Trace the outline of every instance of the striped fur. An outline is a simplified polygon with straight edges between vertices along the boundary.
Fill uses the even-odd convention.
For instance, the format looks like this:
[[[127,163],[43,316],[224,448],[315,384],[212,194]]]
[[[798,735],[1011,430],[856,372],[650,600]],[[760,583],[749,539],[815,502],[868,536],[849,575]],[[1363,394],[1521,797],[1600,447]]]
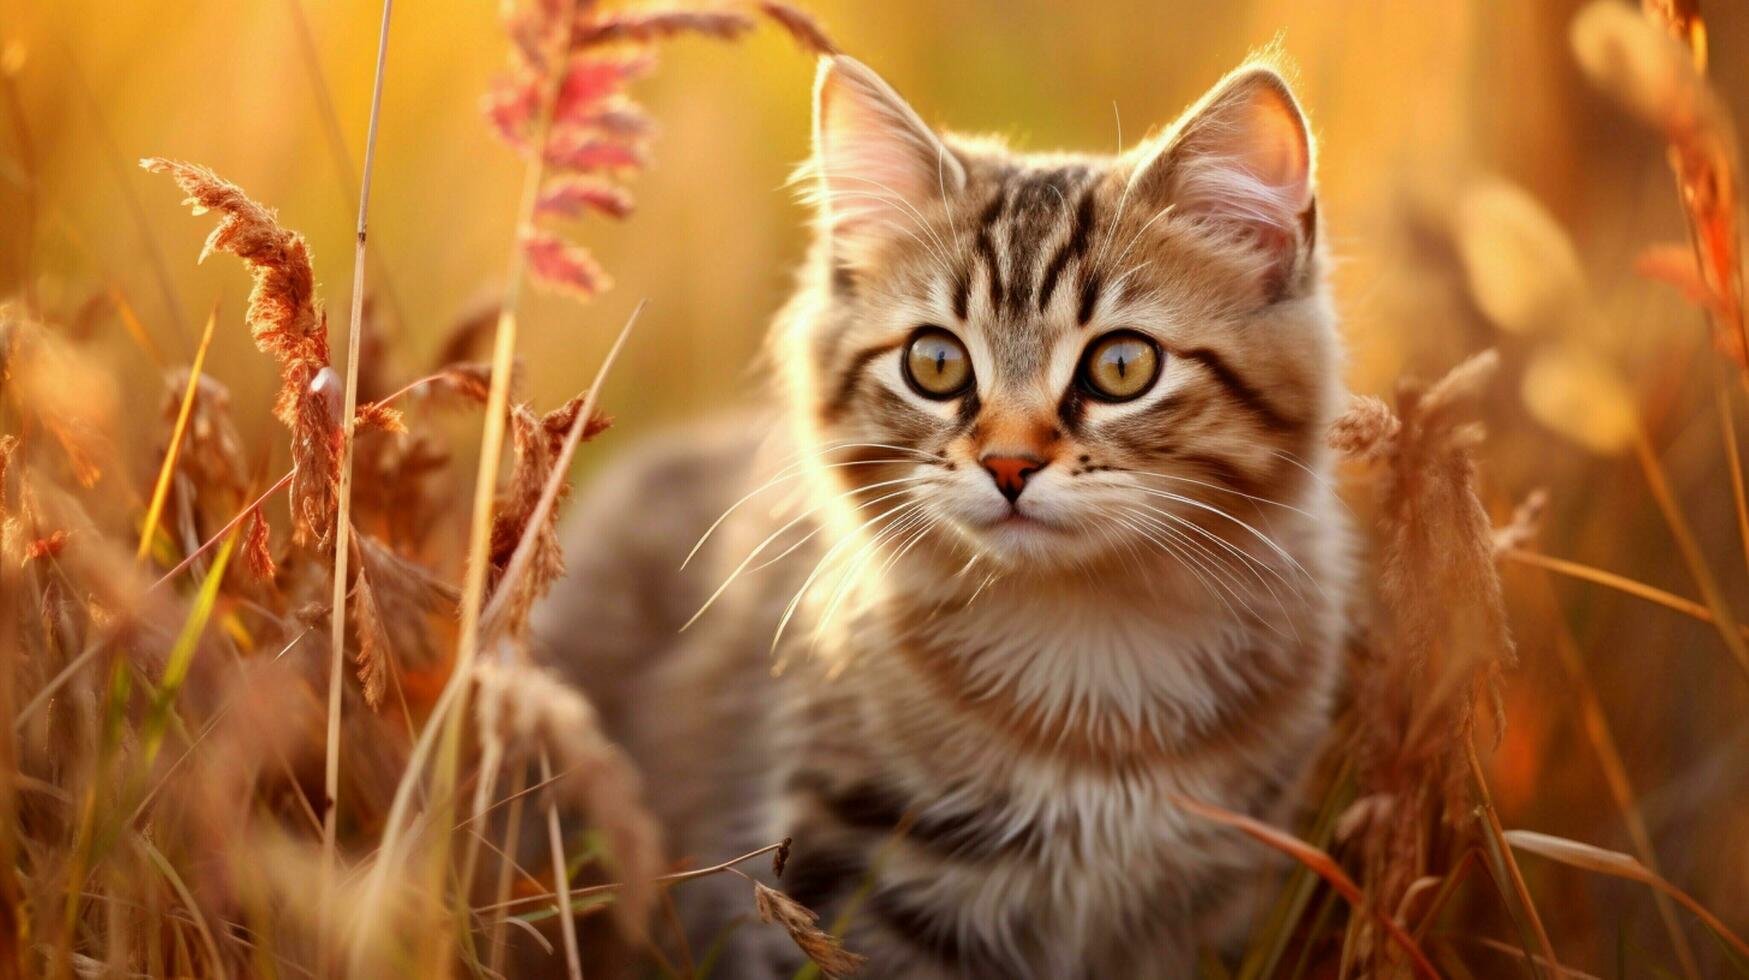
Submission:
[[[1338,405],[1340,357],[1311,192],[1311,142],[1280,77],[1256,66],[1236,72],[1175,127],[1120,157],[1024,155],[994,142],[935,135],[868,69],[842,58],[823,65],[812,182],[823,220],[798,292],[775,326],[771,356],[784,378],[778,426],[743,419],[709,435],[679,438],[615,473],[581,510],[573,560],[596,575],[547,610],[544,632],[645,766],[676,852],[702,861],[793,835],[795,852],[782,886],[828,919],[848,915],[849,941],[877,977],[1183,976],[1199,945],[1226,942],[1267,861],[1256,847],[1171,806],[1174,792],[1275,821],[1293,812],[1303,771],[1322,740],[1336,686],[1348,568],[1344,527],[1319,434]],[[1089,343],[1120,329],[1157,343],[1163,366],[1153,388],[1129,403],[1099,398],[1075,377]],[[966,394],[939,402],[910,389],[901,366],[909,336],[925,324],[954,334],[968,350],[976,381]],[[679,892],[692,943],[709,944],[740,909],[732,880]],[[764,977],[794,969],[794,952],[743,929],[729,934],[721,975]],[[992,453],[1034,460],[1041,467],[1011,504],[979,462]],[[669,573],[711,514],[734,510],[684,576]],[[728,578],[717,605],[677,640],[673,631]],[[750,506],[730,505],[769,479]]]

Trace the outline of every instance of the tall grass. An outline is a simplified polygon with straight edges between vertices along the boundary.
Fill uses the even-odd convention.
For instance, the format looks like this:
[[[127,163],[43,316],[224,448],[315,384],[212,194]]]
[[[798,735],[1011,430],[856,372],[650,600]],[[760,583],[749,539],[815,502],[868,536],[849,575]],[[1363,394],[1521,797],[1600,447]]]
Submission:
[[[747,877],[746,928],[781,927],[828,977],[853,974],[864,962],[779,889],[784,842],[738,856],[666,854],[639,775],[583,697],[533,661],[525,649],[529,610],[565,571],[555,531],[578,449],[608,427],[601,390],[638,317],[624,325],[586,391],[544,411],[520,399],[517,366],[525,282],[585,302],[611,283],[582,240],[592,220],[632,214],[627,178],[650,158],[652,123],[627,86],[653,69],[655,44],[683,34],[733,42],[766,17],[814,54],[838,49],[813,18],[780,2],[698,10],[607,7],[590,0],[546,0],[505,9],[509,66],[484,98],[488,125],[526,167],[503,281],[492,315],[456,326],[457,350],[484,328],[493,334],[490,362],[451,361],[397,384],[369,294],[387,288],[365,245],[391,8],[384,2],[361,168],[344,377],[331,364],[328,325],[307,242],[283,216],[203,166],[147,160],[217,221],[200,256],[227,252],[254,276],[244,323],[281,375],[273,426],[231,417],[229,391],[205,370],[207,347],[227,323],[215,312],[184,370],[169,370],[124,292],[103,286],[141,357],[123,369],[162,388],[163,418],[132,418],[71,312],[46,297],[34,248],[15,298],[1,306],[0,569],[0,860],[0,976],[591,975],[601,956],[574,923],[607,914],[624,942],[666,975],[705,975],[711,962],[657,916],[670,890],[709,874]],[[1569,633],[1563,602],[1639,604],[1711,626],[1708,675],[1741,687],[1749,655],[1728,570],[1661,455],[1665,419],[1590,327],[1606,313],[1581,279],[1586,249],[1524,192],[1493,184],[1456,207],[1453,256],[1479,311],[1499,327],[1498,349],[1461,360],[1433,384],[1404,379],[1389,398],[1358,397],[1328,436],[1349,464],[1371,555],[1339,736],[1326,748],[1313,818],[1273,828],[1187,797],[1179,805],[1293,859],[1238,960],[1204,959],[1209,976],[1582,976],[1618,946],[1574,895],[1567,872],[1630,883],[1658,923],[1638,962],[1689,977],[1749,972],[1741,909],[1708,906],[1702,895],[1731,893],[1689,867],[1667,867],[1625,754],[1622,707],[1598,684],[1598,656]],[[1578,14],[1570,38],[1579,67],[1667,144],[1689,241],[1645,248],[1637,267],[1693,302],[1731,380],[1719,388],[1719,505],[1749,543],[1732,388],[1748,376],[1735,127],[1706,74],[1705,23],[1691,5],[1648,3],[1645,11],[1598,3]],[[1497,522],[1487,482],[1494,444],[1480,423],[1516,375],[1529,414],[1591,453],[1632,455],[1654,516],[1699,596],[1559,552],[1553,528],[1587,488],[1554,484]],[[1552,664],[1607,787],[1588,816],[1633,852],[1513,825],[1524,809],[1500,783],[1515,728],[1537,717],[1513,696],[1520,665]],[[440,415],[479,411],[478,464],[472,482],[450,470]],[[28,188],[27,237],[48,212],[28,138],[15,140]],[[333,151],[351,166],[319,63],[306,57]],[[0,51],[0,77],[19,132],[28,134],[13,86],[24,63]],[[748,863],[774,853],[776,875],[753,881]],[[164,312],[182,330],[180,299],[166,281]],[[151,430],[148,467],[124,443]],[[1533,273],[1508,255],[1555,256]]]

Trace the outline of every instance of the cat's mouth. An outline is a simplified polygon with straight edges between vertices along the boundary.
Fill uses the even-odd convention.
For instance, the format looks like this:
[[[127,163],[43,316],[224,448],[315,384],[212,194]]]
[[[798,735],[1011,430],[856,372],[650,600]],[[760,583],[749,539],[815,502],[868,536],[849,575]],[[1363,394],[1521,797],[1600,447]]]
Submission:
[[[1035,515],[1025,513],[1017,508],[1011,508],[1008,512],[986,523],[983,528],[986,532],[1011,532],[1022,533],[1034,531],[1045,532],[1056,532],[1062,530],[1059,525]]]

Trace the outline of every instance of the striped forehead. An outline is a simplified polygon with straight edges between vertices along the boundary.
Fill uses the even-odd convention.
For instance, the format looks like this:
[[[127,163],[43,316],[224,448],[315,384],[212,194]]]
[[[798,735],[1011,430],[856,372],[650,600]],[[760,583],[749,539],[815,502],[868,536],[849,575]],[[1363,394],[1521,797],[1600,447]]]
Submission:
[[[1087,322],[1100,287],[1091,256],[1103,174],[1083,164],[1051,168],[1007,168],[990,175],[981,200],[973,197],[969,226],[958,229],[962,253],[951,284],[953,312],[960,321],[978,327],[992,352],[998,377],[1029,378],[1040,370],[1051,340],[1059,331]],[[1063,315],[1046,315],[1067,293],[1075,322],[1065,324]]]

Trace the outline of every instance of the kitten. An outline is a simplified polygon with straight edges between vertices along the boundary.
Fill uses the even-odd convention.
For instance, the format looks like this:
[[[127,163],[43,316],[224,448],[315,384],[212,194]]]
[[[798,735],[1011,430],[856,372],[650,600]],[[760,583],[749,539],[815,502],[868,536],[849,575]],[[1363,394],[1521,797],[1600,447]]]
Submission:
[[[668,438],[606,476],[576,514],[570,590],[545,608],[543,635],[644,769],[673,853],[704,864],[793,835],[794,852],[779,886],[846,931],[872,977],[1187,976],[1199,947],[1229,940],[1268,852],[1168,801],[1174,792],[1268,820],[1284,820],[1329,723],[1349,573],[1345,531],[1320,436],[1340,399],[1340,355],[1314,198],[1313,146],[1296,101],[1278,73],[1257,63],[1233,72],[1166,133],[1116,157],[1020,154],[995,141],[938,135],[869,68],[842,56],[820,64],[809,181],[821,220],[798,292],[776,323],[769,359],[781,382],[780,411]],[[796,951],[767,943],[774,928],[734,924],[748,912],[745,882],[722,875],[676,889],[695,952],[724,942],[715,976],[789,976]],[[692,542],[727,509],[733,512],[680,574]],[[727,579],[714,607],[678,633]]]

